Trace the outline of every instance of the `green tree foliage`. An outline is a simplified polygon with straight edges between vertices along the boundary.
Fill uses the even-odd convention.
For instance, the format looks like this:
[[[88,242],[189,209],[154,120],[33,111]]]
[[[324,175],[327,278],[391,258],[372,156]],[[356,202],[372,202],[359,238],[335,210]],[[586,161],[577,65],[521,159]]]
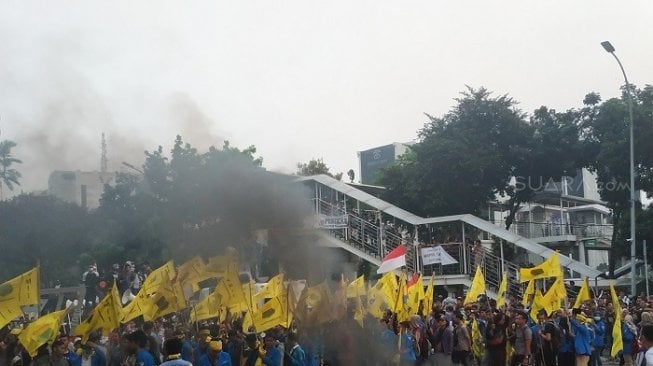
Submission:
[[[300,210],[305,207],[302,197],[290,187],[288,178],[270,173],[261,168],[262,159],[255,157],[256,149],[252,146],[243,150],[233,147],[227,142],[220,148],[210,147],[207,152],[201,153],[178,136],[168,157],[161,148],[147,153],[142,176],[126,175],[120,176],[115,185],[106,187],[99,213],[116,224],[123,236],[117,239],[128,248],[147,258],[168,258],[185,259],[195,254],[217,255],[225,246],[238,246],[252,240],[250,234],[254,229],[287,227],[299,224],[305,213]]]
[[[387,188],[385,198],[413,212],[426,216],[435,216],[470,213],[477,214],[487,201],[494,200],[497,194],[509,197],[511,214],[505,224],[509,227],[520,204],[528,200],[551,179],[556,179],[582,165],[581,160],[573,158],[580,148],[577,143],[580,130],[575,126],[575,113],[558,113],[545,107],[538,109],[530,120],[516,107],[516,102],[507,96],[492,97],[490,92],[483,88],[476,90],[469,88],[457,100],[457,105],[441,118],[429,116],[429,121],[420,132],[420,140],[394,165],[382,172],[381,183]]]
[[[44,281],[60,280],[66,284],[79,284],[81,270],[79,258],[87,258],[95,243],[94,228],[96,224],[91,214],[79,206],[61,201],[49,196],[39,195],[20,195],[0,203],[0,250],[4,259],[0,268],[0,279],[8,279],[35,266],[40,260]],[[90,263],[80,263],[84,267]],[[46,287],[54,283],[45,283]]]
[[[630,236],[630,206],[629,127],[628,107],[626,89],[621,98],[614,98],[601,102],[600,96],[594,93],[588,95],[585,99],[584,115],[582,129],[587,151],[592,156],[588,165],[597,175],[600,196],[612,210],[614,227],[612,246],[614,257],[625,255],[629,250],[626,241]],[[648,85],[642,89],[632,88],[635,147],[635,166],[636,170],[635,189],[653,192],[653,121],[653,87]],[[638,242],[642,237],[642,229],[647,225],[646,216],[638,204],[636,208],[638,219]]]
[[[327,175],[338,180],[342,180],[343,173],[332,174],[328,166],[324,163],[323,159],[313,159],[306,163],[297,163],[297,170],[296,174],[303,176],[309,176],[323,174]]]
[[[21,178],[21,174],[12,166],[23,162],[12,155],[11,150],[17,145],[14,141],[8,140],[0,141],[0,200],[2,197],[2,189],[5,185],[9,190],[13,190],[15,185],[20,185],[19,179]]]
[[[292,242],[287,233],[301,226],[310,209],[308,202],[291,178],[265,171],[253,145],[242,150],[225,143],[221,148],[211,147],[205,152],[201,152],[178,137],[168,155],[162,147],[146,152],[141,175],[120,173],[112,184],[106,186],[98,210],[89,211],[48,196],[22,195],[0,203],[0,249],[3,253],[0,269],[0,279],[9,278],[33,266],[40,260],[43,268],[43,278],[60,280],[64,285],[78,284],[83,270],[88,264],[97,261],[100,269],[109,268],[110,264],[130,260],[140,263],[147,260],[155,267],[170,259],[182,261],[198,254],[207,257],[224,253],[225,246],[240,247],[242,260],[246,262],[257,254],[251,251],[253,242],[252,230],[271,229],[290,249],[282,251],[270,249],[272,260],[285,261],[287,268],[297,269],[308,264],[300,262],[307,257],[302,251],[309,246]],[[287,258],[288,250],[294,250],[294,258]]]

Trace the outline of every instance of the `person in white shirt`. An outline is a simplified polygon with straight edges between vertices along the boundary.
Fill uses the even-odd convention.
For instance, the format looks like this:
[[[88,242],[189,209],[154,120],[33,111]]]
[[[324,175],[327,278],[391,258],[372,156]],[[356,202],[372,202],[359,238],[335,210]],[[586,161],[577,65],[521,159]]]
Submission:
[[[641,330],[639,340],[641,350],[638,354],[636,359],[635,366],[653,366],[653,325],[644,325]]]

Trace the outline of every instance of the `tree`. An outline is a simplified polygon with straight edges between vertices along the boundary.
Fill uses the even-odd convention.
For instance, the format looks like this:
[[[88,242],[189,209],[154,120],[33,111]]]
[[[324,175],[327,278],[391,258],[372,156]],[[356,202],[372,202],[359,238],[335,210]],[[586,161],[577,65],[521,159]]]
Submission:
[[[296,175],[309,176],[323,174],[327,175],[338,180],[342,180],[343,173],[332,174],[328,166],[324,162],[322,158],[317,159],[312,159],[307,163],[297,163],[298,172],[297,170]]]
[[[591,93],[586,96],[582,129],[587,151],[592,155],[588,167],[598,175],[599,195],[612,211],[614,230],[612,240],[612,259],[627,254],[629,246],[625,244],[630,235],[630,193],[629,140],[629,126],[627,96],[625,89],[621,98],[613,98],[601,103],[599,94]],[[632,87],[633,103],[635,162],[636,172],[635,189],[653,192],[653,146],[650,142],[653,138],[653,87],[648,85],[642,89]],[[643,215],[641,207],[638,203],[636,213],[638,217]],[[637,234],[639,240],[642,228],[638,221]],[[614,270],[615,261],[610,261],[610,272]]]
[[[3,195],[2,189],[4,184],[8,189],[13,191],[14,185],[20,185],[19,179],[21,178],[21,174],[15,169],[11,167],[15,164],[23,163],[22,161],[16,158],[11,153],[11,149],[18,145],[14,141],[8,140],[0,141],[0,199],[2,199]]]
[[[529,119],[516,107],[517,103],[507,95],[492,97],[490,92],[483,88],[477,90],[469,88],[457,100],[457,105],[441,118],[428,115],[429,121],[420,132],[420,140],[397,163],[382,172],[381,183],[387,187],[384,198],[414,212],[426,216],[437,216],[468,213],[477,214],[488,201],[495,200],[498,195],[508,198],[509,214],[506,220],[506,228],[510,227],[521,204],[532,199],[536,193],[544,189],[546,182],[560,179],[562,175],[573,173],[585,163],[582,145],[578,142],[581,130],[578,124],[579,113],[573,110],[562,113],[543,107],[537,109]]]
[[[120,176],[114,186],[106,188],[99,211],[115,222],[122,234],[118,239],[121,244],[151,258],[161,259],[170,258],[184,259],[195,254],[214,255],[228,246],[247,246],[253,230],[264,228],[275,228],[279,229],[299,226],[306,215],[307,201],[289,184],[292,180],[286,177],[267,172],[261,167],[263,159],[255,157],[256,148],[252,146],[242,150],[232,146],[226,141],[221,148],[211,147],[203,153],[177,136],[170,154],[164,154],[162,146],[146,154],[142,176]]]

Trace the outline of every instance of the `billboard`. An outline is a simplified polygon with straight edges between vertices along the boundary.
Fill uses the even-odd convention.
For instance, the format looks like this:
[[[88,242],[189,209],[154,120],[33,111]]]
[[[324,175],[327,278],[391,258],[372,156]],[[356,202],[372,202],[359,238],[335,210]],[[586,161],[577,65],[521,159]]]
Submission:
[[[378,178],[378,174],[380,170],[393,164],[395,160],[395,145],[391,144],[360,152],[359,155],[361,182],[363,184],[376,185]]]

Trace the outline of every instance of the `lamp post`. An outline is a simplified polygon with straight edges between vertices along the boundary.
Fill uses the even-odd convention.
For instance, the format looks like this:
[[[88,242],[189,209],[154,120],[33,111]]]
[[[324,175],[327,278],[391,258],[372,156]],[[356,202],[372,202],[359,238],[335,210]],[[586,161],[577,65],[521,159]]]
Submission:
[[[600,43],[605,50],[615,58],[623,74],[626,85],[626,93],[629,112],[630,156],[630,233],[631,255],[631,296],[636,296],[636,281],[635,277],[636,273],[636,265],[635,261],[636,257],[636,224],[635,207],[636,201],[635,178],[634,155],[634,130],[633,107],[633,98],[631,92],[631,88],[622,64],[615,53],[615,49],[608,40]]]

